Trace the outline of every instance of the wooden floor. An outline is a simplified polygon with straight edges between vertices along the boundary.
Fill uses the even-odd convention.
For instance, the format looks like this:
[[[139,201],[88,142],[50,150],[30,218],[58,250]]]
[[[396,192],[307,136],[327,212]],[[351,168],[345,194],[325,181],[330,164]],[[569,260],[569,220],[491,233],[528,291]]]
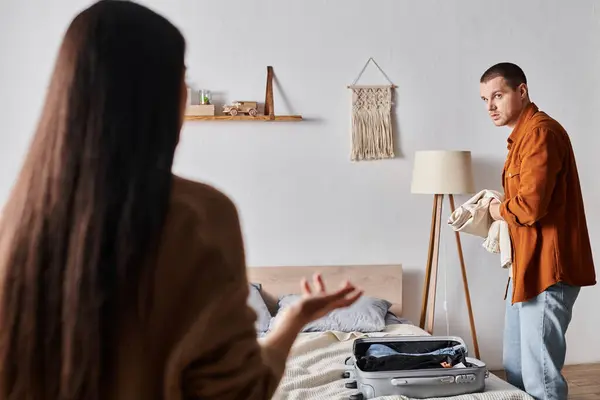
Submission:
[[[600,400],[600,364],[583,364],[581,365],[571,365],[564,368],[563,373],[569,384],[569,400]],[[504,371],[491,371],[496,375],[504,379]]]

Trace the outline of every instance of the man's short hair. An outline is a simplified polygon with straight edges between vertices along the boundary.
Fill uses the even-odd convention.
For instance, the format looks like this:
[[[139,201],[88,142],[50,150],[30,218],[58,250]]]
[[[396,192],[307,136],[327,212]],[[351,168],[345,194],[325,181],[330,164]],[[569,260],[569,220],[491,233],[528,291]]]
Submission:
[[[519,85],[523,83],[527,84],[527,80],[525,75],[523,71],[520,67],[515,64],[507,62],[503,62],[494,65],[484,72],[479,82],[484,83],[488,81],[497,77],[503,77],[507,83],[508,86],[515,90]]]

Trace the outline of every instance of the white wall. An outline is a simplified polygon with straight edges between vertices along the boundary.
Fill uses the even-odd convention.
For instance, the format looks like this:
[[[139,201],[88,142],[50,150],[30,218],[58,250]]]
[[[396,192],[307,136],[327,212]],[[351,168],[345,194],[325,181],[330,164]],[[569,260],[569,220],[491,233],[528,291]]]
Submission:
[[[147,4],[170,17],[187,36],[189,77],[199,86],[216,91],[223,100],[263,99],[266,65],[273,65],[280,85],[275,93],[276,111],[302,113],[307,120],[300,123],[187,123],[174,169],[185,176],[210,181],[231,195],[240,207],[249,265],[302,265],[402,263],[406,270],[405,300],[408,317],[417,320],[428,237],[431,197],[410,195],[412,154],[419,149],[470,149],[474,155],[477,188],[499,188],[508,131],[491,125],[478,92],[478,77],[492,63],[507,60],[521,64],[529,78],[532,100],[563,123],[571,134],[579,164],[594,252],[600,255],[600,191],[592,163],[600,146],[598,112],[600,27],[594,1],[537,1],[519,2],[370,0],[322,1],[263,0],[259,1],[147,0]],[[0,200],[3,204],[21,162],[37,117],[57,47],[64,29],[76,12],[90,2],[82,0],[29,0],[1,0],[0,7]],[[354,164],[349,161],[350,94],[347,88],[370,55],[376,59],[398,87],[395,113],[398,123],[397,145],[400,156],[395,160]],[[498,258],[484,252],[478,239],[463,238],[482,356],[493,367],[500,366],[505,272],[498,268]],[[600,286],[582,290],[569,333],[568,363],[600,361],[598,301]],[[440,305],[438,309],[438,333],[445,333],[443,309],[444,270],[448,269],[447,290],[451,333],[469,337],[468,324],[452,231],[444,228],[441,256]],[[371,68],[364,83],[384,82]]]

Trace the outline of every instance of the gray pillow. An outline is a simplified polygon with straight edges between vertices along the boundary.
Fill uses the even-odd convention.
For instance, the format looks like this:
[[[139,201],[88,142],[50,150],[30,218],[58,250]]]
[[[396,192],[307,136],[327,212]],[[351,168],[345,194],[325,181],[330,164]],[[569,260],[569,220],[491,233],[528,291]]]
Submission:
[[[261,287],[260,284],[250,283],[249,287],[250,293],[248,299],[248,305],[255,311],[257,315],[257,319],[255,323],[255,326],[257,333],[263,333],[269,330],[269,324],[272,317],[261,295],[260,290]]]
[[[386,326],[397,324],[404,324],[413,325],[413,323],[409,320],[405,318],[399,317],[397,317],[394,313],[390,312],[388,312],[385,318],[385,322]]]
[[[302,332],[319,332],[330,331],[353,332],[378,332],[383,330],[386,326],[385,321],[386,315],[391,305],[389,301],[367,296],[363,296],[350,307],[334,310],[324,317],[310,323],[303,328]],[[281,311],[298,301],[301,295],[286,295],[281,298],[279,302],[279,309]],[[279,313],[271,320],[271,326],[277,322],[277,318],[281,315]]]

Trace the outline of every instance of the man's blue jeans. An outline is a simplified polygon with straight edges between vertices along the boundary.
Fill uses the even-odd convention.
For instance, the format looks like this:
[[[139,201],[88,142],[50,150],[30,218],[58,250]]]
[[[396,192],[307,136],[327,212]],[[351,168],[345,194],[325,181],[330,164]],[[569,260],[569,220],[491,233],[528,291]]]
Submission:
[[[561,373],[564,363],[566,351],[565,333],[571,320],[573,306],[581,288],[561,283],[552,286],[533,299],[526,302],[511,304],[512,285],[511,281],[506,302],[505,324],[503,358],[505,372],[509,383],[525,391],[538,400],[567,400],[568,392],[567,383]]]

